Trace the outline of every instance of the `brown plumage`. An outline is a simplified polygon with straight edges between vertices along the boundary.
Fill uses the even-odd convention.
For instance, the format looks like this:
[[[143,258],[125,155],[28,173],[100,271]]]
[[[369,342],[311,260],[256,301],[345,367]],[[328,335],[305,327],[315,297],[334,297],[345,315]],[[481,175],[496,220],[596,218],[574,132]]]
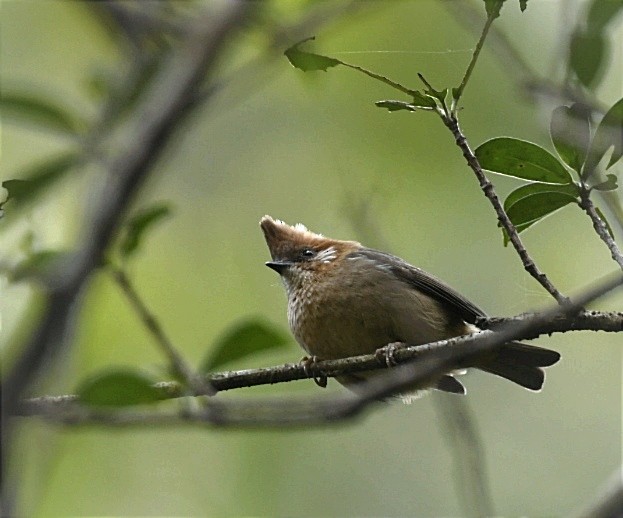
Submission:
[[[335,359],[371,353],[390,343],[401,342],[414,345],[432,342],[477,331],[473,323],[485,313],[460,294],[435,277],[393,255],[363,247],[359,242],[330,239],[309,231],[302,225],[291,226],[265,215],[260,222],[272,259],[267,265],[280,274],[288,296],[288,321],[295,338],[308,353],[322,359]],[[512,381],[531,390],[540,390],[545,380],[542,368],[556,363],[561,358],[557,352],[512,341],[486,355],[474,366]],[[464,386],[449,373],[439,379],[434,388],[464,394]],[[351,386],[366,377],[360,375],[337,378],[343,384]]]

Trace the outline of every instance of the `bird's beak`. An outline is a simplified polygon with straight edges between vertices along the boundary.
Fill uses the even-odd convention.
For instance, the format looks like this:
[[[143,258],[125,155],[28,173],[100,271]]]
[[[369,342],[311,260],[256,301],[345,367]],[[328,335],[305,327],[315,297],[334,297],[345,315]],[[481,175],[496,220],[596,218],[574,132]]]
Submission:
[[[290,262],[292,261],[270,261],[265,263],[268,267],[274,270],[278,273],[281,274],[294,263]]]

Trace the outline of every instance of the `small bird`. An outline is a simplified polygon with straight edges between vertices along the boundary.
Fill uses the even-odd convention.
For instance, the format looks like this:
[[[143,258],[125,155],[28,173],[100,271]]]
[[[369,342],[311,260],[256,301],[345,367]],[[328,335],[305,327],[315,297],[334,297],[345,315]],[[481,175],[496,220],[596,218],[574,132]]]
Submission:
[[[265,215],[260,222],[272,259],[266,265],[280,274],[288,296],[288,322],[293,335],[306,352],[316,358],[328,360],[373,353],[379,348],[395,343],[418,345],[476,332],[475,320],[486,314],[471,302],[437,278],[393,255],[365,247],[358,242],[331,239],[312,232],[300,224],[293,226]],[[471,366],[507,379],[535,392],[542,388],[545,375],[542,367],[553,365],[561,358],[558,352],[517,342],[510,342],[486,354]],[[440,377],[432,388],[464,395],[465,387],[449,372]],[[353,388],[372,373],[360,373],[335,378],[344,385]]]

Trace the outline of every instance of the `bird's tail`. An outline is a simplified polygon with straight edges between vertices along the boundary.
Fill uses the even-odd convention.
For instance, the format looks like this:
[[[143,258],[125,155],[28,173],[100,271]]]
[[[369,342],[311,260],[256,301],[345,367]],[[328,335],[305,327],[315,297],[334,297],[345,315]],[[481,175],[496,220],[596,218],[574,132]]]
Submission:
[[[556,351],[517,342],[509,342],[488,355],[485,360],[478,363],[477,368],[504,378],[533,391],[539,391],[543,386],[545,374],[542,368],[555,364],[560,358],[560,354]]]

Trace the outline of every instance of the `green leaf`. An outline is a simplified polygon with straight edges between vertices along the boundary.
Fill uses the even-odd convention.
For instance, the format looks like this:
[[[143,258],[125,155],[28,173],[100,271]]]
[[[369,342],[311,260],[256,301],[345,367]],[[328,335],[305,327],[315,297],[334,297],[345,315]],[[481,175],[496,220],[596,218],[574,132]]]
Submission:
[[[8,116],[16,119],[20,119],[34,124],[39,127],[43,127],[47,129],[73,135],[78,133],[79,122],[65,109],[59,106],[50,101],[39,98],[33,95],[22,93],[5,93],[3,92],[0,97],[0,107],[3,117]]]
[[[486,12],[489,18],[495,18],[499,17],[501,9],[505,0],[484,0]]]
[[[58,180],[74,166],[78,164],[80,158],[78,154],[74,153],[66,153],[55,158],[49,159],[43,162],[30,167],[26,172],[21,175],[24,179],[16,179],[3,181],[1,186],[8,190],[8,195],[5,201],[0,204],[0,210],[4,209],[4,205],[10,200],[14,200],[18,207],[22,206],[31,201],[54,182]]]
[[[427,95],[423,94],[418,91],[415,91],[412,93],[413,97],[413,105],[420,108],[425,109],[432,109],[436,107],[436,103],[434,99]]]
[[[293,66],[305,72],[310,71],[316,71],[320,70],[325,71],[329,68],[342,64],[342,62],[333,58],[309,52],[303,51],[299,48],[301,44],[314,39],[314,36],[303,40],[295,44],[286,50],[284,53],[287,58]]]
[[[228,330],[223,337],[218,340],[202,364],[201,372],[208,373],[225,364],[261,352],[281,348],[290,343],[290,338],[278,328],[261,319],[252,319],[237,323]]]
[[[586,106],[576,103],[570,107],[564,106],[560,106],[553,111],[550,126],[550,134],[553,144],[561,159],[574,170],[580,174],[588,149],[590,142],[590,111]]]
[[[623,0],[593,0],[589,8],[587,16],[587,27],[589,31],[596,32],[603,30],[606,26],[610,24],[621,11],[623,11]]]
[[[504,204],[505,210],[511,221],[520,233],[549,215],[570,203],[577,202],[578,190],[576,184],[560,185],[533,183],[521,187],[510,193]],[[508,244],[508,236],[504,230],[504,244]]]
[[[548,184],[535,182],[520,187],[509,194],[504,203],[504,209],[507,213],[513,206],[522,200],[537,195],[541,195],[549,193],[556,193],[570,197],[572,201],[577,201],[579,197],[579,189],[575,183],[562,185],[558,184]]]
[[[77,389],[77,393],[81,402],[88,405],[98,407],[119,407],[136,405],[156,402],[162,399],[160,391],[154,387],[155,380],[138,371],[126,368],[121,368],[100,372],[84,380]]]
[[[127,258],[134,254],[138,249],[148,230],[152,229],[156,223],[170,214],[171,210],[169,204],[162,202],[158,202],[138,212],[131,217],[126,224],[125,229],[125,233],[120,245],[120,251],[123,258]]]
[[[408,111],[416,111],[417,107],[411,104],[405,102],[394,100],[384,100],[375,102],[376,107],[385,108],[390,112],[405,110]]]
[[[606,52],[605,40],[601,32],[585,32],[579,29],[574,32],[571,38],[570,45],[569,66],[583,85],[589,87],[596,83],[602,69],[602,66]]]
[[[559,184],[567,184],[572,182],[572,178],[566,168],[550,153],[536,144],[521,140],[507,137],[498,137],[490,140],[482,144],[475,150],[475,154],[484,169],[500,174],[520,178],[525,180]]]
[[[597,207],[595,207],[595,210],[600,218],[604,224],[608,233],[613,240],[614,238],[614,234],[610,225],[602,211]]]
[[[592,188],[599,191],[610,191],[618,189],[617,178],[614,174],[607,174],[607,180],[593,186]]]
[[[520,0],[520,8],[521,12],[524,12],[527,8],[527,6],[528,0]]]
[[[31,279],[39,279],[45,276],[63,259],[68,258],[68,252],[56,250],[43,250],[30,254],[24,259],[7,272],[10,282],[19,282]]]
[[[613,105],[605,115],[598,126],[590,146],[588,156],[584,167],[583,174],[584,178],[590,177],[601,160],[607,151],[612,147],[613,151],[606,169],[610,168],[615,163],[623,157],[623,97]]]

